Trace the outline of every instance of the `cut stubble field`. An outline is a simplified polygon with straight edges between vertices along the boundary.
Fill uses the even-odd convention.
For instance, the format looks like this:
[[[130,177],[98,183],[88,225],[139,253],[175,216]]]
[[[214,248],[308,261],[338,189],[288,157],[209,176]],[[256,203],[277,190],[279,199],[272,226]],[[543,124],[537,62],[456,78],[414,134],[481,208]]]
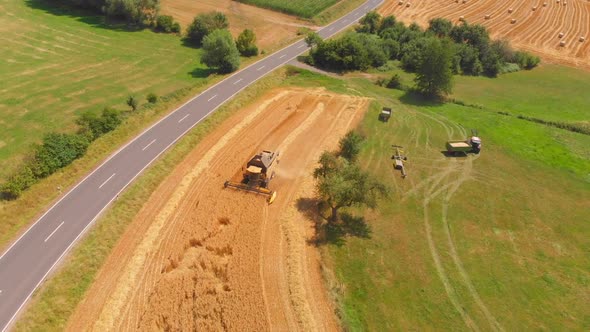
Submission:
[[[332,307],[323,287],[318,252],[306,244],[313,236],[313,224],[297,209],[297,199],[314,193],[311,171],[323,149],[334,149],[340,137],[357,123],[368,106],[368,99],[329,93],[321,89],[305,90],[291,88],[271,92],[233,116],[196,148],[156,190],[115,248],[68,325],[70,330],[90,329],[103,330],[159,329],[188,330],[200,329],[213,330],[337,330]],[[254,154],[264,149],[281,152],[275,178],[271,185],[279,194],[273,205],[267,205],[264,197],[223,188],[224,180],[240,176],[242,165]]]
[[[455,23],[460,23],[459,18],[463,17],[467,22],[481,24],[487,27],[494,38],[503,38],[509,40],[516,48],[531,51],[542,56],[545,61],[577,67],[590,71],[590,2],[585,0],[553,1],[520,0],[498,1],[491,0],[475,1],[436,0],[406,1],[400,5],[398,0],[388,0],[378,11],[383,15],[393,15],[408,23],[415,21],[425,27],[430,19],[440,17],[449,19]],[[563,38],[558,38],[560,33],[564,34]],[[561,41],[565,42],[565,46],[560,46]],[[486,15],[490,15],[490,19],[485,19]],[[516,20],[514,24],[510,23],[512,19]],[[586,38],[582,43],[580,37]]]

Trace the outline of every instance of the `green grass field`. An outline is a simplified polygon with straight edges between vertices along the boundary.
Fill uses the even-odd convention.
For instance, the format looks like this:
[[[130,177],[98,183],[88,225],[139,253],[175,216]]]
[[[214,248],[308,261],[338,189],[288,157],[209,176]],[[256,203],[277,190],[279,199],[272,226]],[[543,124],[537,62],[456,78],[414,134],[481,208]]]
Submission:
[[[375,97],[374,105],[358,129],[368,137],[360,157],[362,165],[383,180],[393,190],[390,198],[382,201],[376,211],[355,211],[364,216],[372,230],[370,239],[348,238],[343,246],[328,245],[323,252],[329,268],[343,286],[336,290],[345,327],[353,331],[430,330],[588,330],[590,326],[590,257],[587,250],[590,246],[590,225],[587,221],[590,206],[590,136],[579,134],[455,104],[427,104],[399,91],[380,88],[364,78],[348,78],[347,82],[310,73],[303,73],[292,78],[290,83],[326,87],[335,91]],[[515,102],[530,110],[541,110],[529,93],[540,94],[530,86],[542,85],[536,80],[526,81],[533,71],[517,73],[481,84],[479,92],[472,84],[468,94],[458,82],[455,93],[475,102],[485,90],[487,101],[503,98],[510,104],[504,81],[521,81],[523,89],[511,92]],[[484,141],[484,151],[478,156],[447,158],[441,152],[447,139],[462,139],[469,134],[469,128],[477,128]],[[403,145],[408,156],[408,178],[402,179],[399,171],[392,170],[392,144]],[[378,122],[377,116],[381,105],[393,106],[394,114],[388,123]],[[567,67],[540,68],[537,74],[568,75],[572,72]],[[580,104],[570,103],[572,118],[581,119],[589,110]],[[577,92],[569,90],[558,96],[566,102],[578,98]]]
[[[292,1],[284,0],[236,0],[243,3],[244,3],[278,11],[306,18],[312,18],[329,7],[337,3],[340,0],[290,0]]]
[[[523,115],[553,121],[590,124],[590,95],[585,91],[590,84],[590,76],[587,72],[568,67],[547,64],[543,64],[532,70],[500,75],[496,78],[465,76],[454,76],[455,87],[451,97],[467,104],[482,106],[491,111],[501,111],[516,115]],[[413,85],[414,75],[400,70],[398,61],[392,61],[384,71],[371,68],[370,73],[385,78],[389,78],[394,74],[400,75],[404,83],[409,86]]]
[[[126,109],[125,100],[132,93],[145,102],[146,94],[150,92],[162,95],[184,88],[204,83],[209,72],[199,62],[200,50],[183,46],[180,38],[172,35],[157,34],[148,30],[132,31],[104,25],[101,17],[64,9],[53,9],[41,0],[3,2],[0,6],[0,39],[3,45],[0,51],[0,75],[2,79],[0,86],[0,123],[3,129],[0,133],[0,180],[13,171],[31,144],[39,141],[43,134],[52,131],[66,131],[74,129],[75,115],[87,110],[98,111],[107,105]]]
[[[590,123],[590,94],[586,91],[590,84],[590,75],[586,72],[572,68],[554,65],[544,65],[534,70],[502,75],[494,79],[482,77],[471,77],[465,76],[456,78],[456,83],[454,97],[472,104],[479,104],[493,109],[502,110],[516,115],[520,114],[547,120],[569,122],[583,122]]]

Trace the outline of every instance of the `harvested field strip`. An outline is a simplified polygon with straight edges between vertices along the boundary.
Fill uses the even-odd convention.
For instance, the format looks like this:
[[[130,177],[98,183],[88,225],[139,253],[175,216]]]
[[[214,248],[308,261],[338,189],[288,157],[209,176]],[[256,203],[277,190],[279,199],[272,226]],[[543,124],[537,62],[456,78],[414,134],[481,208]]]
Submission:
[[[69,325],[70,330],[93,328],[99,330],[162,329],[235,329],[244,330],[289,329],[312,327],[333,330],[335,322],[325,316],[331,311],[320,314],[308,308],[330,308],[327,304],[316,305],[315,301],[328,301],[316,295],[323,292],[318,268],[319,258],[303,246],[310,224],[298,223],[296,228],[288,228],[293,218],[302,218],[298,212],[293,216],[283,213],[289,205],[293,209],[300,182],[309,178],[316,158],[324,148],[333,148],[342,134],[358,120],[368,100],[357,97],[337,96],[318,89],[309,91],[296,89],[271,92],[266,99],[236,115],[194,150],[162,186],[175,189],[166,189],[164,197],[155,193],[134,222],[142,225],[140,232],[133,226],[104,266],[87,297],[89,301],[81,304]],[[271,187],[279,193],[277,200],[270,206],[260,196],[223,188],[224,179],[240,177],[240,167],[251,155],[263,149],[280,150],[281,155]],[[301,296],[290,297],[291,291],[296,289]],[[288,245],[282,237],[290,235]],[[112,277],[122,271],[122,277]]]
[[[562,2],[548,1],[546,7],[536,0],[511,0],[500,2],[490,0],[480,1],[469,1],[463,3],[450,0],[440,1],[429,0],[412,3],[410,7],[403,5],[398,5],[397,1],[390,0],[379,10],[384,15],[392,14],[407,22],[415,21],[424,26],[428,24],[428,20],[437,17],[447,18],[456,23],[460,22],[459,17],[463,16],[468,22],[481,24],[489,28],[493,37],[498,38],[507,38],[518,48],[532,51],[541,55],[549,61],[590,69],[590,45],[588,41],[590,33],[590,3],[583,0],[570,0],[565,7]],[[556,37],[559,32],[566,34],[562,39]],[[565,46],[558,45],[561,39],[566,42]],[[583,35],[586,39],[586,43],[578,40]],[[510,19],[516,19],[516,23],[510,24]],[[491,15],[490,19],[483,18],[487,14]],[[513,9],[512,13],[508,13],[508,9]],[[536,5],[536,10],[531,10]]]

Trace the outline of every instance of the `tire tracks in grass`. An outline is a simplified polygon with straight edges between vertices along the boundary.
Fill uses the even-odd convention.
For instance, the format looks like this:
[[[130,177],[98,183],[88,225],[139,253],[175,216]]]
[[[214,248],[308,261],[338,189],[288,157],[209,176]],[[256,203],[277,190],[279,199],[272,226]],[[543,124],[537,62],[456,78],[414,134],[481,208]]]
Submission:
[[[430,217],[431,202],[442,195],[442,223],[446,240],[453,263],[461,278],[461,283],[466,286],[469,294],[475,302],[478,308],[484,315],[492,330],[497,331],[504,331],[504,329],[492,314],[479,295],[462,263],[451,234],[450,226],[448,220],[448,213],[451,200],[462,184],[473,177],[473,162],[478,159],[479,155],[474,156],[468,156],[466,160],[462,162],[454,158],[445,158],[433,162],[437,164],[446,164],[443,169],[417,184],[409,191],[405,193],[404,200],[408,196],[424,189],[423,209],[424,223],[428,245],[438,275],[450,301],[455,309],[460,315],[466,326],[472,330],[479,331],[479,327],[469,313],[465,310],[461,300],[455,289],[443,264],[439,251],[439,247],[433,238],[432,221]],[[436,114],[420,114],[444,128],[449,140],[455,132],[465,136],[466,129],[455,123],[448,124],[445,118]],[[427,136],[425,149],[430,146],[430,140]],[[425,134],[430,137],[429,129]],[[457,179],[453,179],[457,175]]]
[[[450,255],[463,281],[480,310],[481,310],[488,321],[493,331],[504,331],[503,327],[498,322],[495,317],[491,314],[489,310],[480,297],[463,265],[458,253],[450,231],[450,226],[448,222],[448,212],[451,199],[463,183],[470,179],[473,166],[473,161],[478,159],[479,155],[467,157],[466,162],[462,163],[462,169],[460,169],[460,175],[458,179],[454,181],[446,193],[443,199],[442,210],[442,221],[445,234],[450,250]]]

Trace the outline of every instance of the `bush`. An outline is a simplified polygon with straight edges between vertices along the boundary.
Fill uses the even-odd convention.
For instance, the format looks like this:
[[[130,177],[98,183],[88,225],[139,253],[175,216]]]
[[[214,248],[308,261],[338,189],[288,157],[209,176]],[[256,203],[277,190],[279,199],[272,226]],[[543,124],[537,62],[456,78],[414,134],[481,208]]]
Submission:
[[[158,96],[154,93],[149,93],[146,98],[149,103],[153,104],[157,103],[158,99]]]
[[[153,25],[157,16],[159,8],[159,0],[106,0],[103,8],[102,9],[108,18],[123,18],[129,23],[137,25]]]
[[[45,136],[43,140],[43,144],[37,147],[31,169],[36,178],[43,178],[52,174],[57,170],[68,165],[74,160],[82,156],[85,152],[90,142],[85,136],[77,134],[68,134],[50,133]]]
[[[398,75],[400,74],[394,74],[390,80],[387,83],[386,87],[392,89],[401,89],[403,85],[402,84],[401,77]]]
[[[537,66],[540,62],[540,58],[536,56],[534,56],[526,52],[518,51],[520,52],[515,52],[514,57],[514,62],[516,62],[521,68],[529,70],[532,69]]]
[[[129,96],[126,102],[128,106],[130,106],[134,112],[137,109],[138,103],[137,99],[133,96]]]
[[[360,40],[361,34],[350,33],[341,38],[325,41],[319,44],[311,50],[311,55],[315,64],[321,67],[340,71],[359,70],[366,70],[371,66],[372,60],[367,49]]]
[[[158,31],[166,33],[180,33],[180,27],[179,23],[175,22],[172,16],[166,15],[161,15],[157,17],[156,23],[155,30]]]
[[[201,46],[205,37],[212,32],[219,29],[227,29],[229,26],[229,22],[227,18],[222,12],[215,12],[204,13],[197,15],[193,21],[187,29],[187,39],[196,45]]]
[[[220,73],[229,73],[238,69],[240,64],[239,52],[233,39],[229,31],[224,29],[220,30],[218,29],[206,36],[203,40],[203,48],[204,52],[202,57],[201,62],[209,67],[217,68]]]
[[[520,71],[521,69],[519,65],[515,63],[505,63],[501,68],[501,73],[510,73]]]
[[[79,132],[92,140],[96,139],[104,134],[113,130],[121,123],[120,115],[118,111],[113,109],[108,108],[104,108],[101,117],[99,117],[92,112],[86,112],[77,120],[77,124],[81,127]]]
[[[340,156],[352,162],[354,162],[358,156],[360,152],[361,146],[362,141],[363,143],[364,138],[354,131],[349,131],[339,142],[339,146]]]
[[[3,184],[0,190],[0,195],[1,199],[8,200],[13,200],[17,198],[21,195],[23,191],[27,189],[35,183],[36,179],[30,167],[26,166],[9,178],[7,182]]]
[[[238,37],[236,41],[236,46],[241,55],[244,56],[249,57],[258,55],[258,49],[255,44],[256,40],[256,36],[253,31],[249,29],[244,29]]]

